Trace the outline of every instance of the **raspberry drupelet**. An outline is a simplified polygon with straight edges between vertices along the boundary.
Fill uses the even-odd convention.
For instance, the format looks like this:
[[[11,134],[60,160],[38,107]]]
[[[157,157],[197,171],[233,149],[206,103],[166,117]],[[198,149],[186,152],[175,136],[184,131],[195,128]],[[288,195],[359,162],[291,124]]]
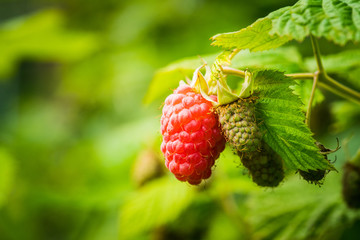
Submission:
[[[201,183],[202,179],[206,179],[210,177],[211,173],[211,169],[215,161],[224,149],[226,140],[222,135],[218,117],[213,110],[212,103],[206,100],[201,94],[197,93],[188,84],[182,84],[172,94],[167,97],[162,111],[161,124],[161,133],[163,137],[163,141],[161,145],[161,150],[165,157],[165,165],[175,176],[179,181],[186,181],[193,185]]]

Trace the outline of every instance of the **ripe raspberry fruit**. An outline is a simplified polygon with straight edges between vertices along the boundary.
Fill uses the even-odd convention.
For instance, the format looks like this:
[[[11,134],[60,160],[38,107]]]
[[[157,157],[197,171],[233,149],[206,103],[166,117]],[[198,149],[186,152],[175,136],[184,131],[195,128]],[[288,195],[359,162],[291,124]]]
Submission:
[[[222,127],[223,133],[229,144],[238,152],[251,152],[256,151],[261,149],[261,142],[262,134],[256,122],[255,113],[255,97],[250,97],[248,98],[240,98],[236,101],[225,105],[220,105],[216,110],[219,115],[219,119]]]
[[[178,180],[182,181],[186,181],[194,185],[199,184],[202,180],[210,177],[211,173],[211,168],[216,160],[224,149],[225,145],[225,140],[221,133],[217,115],[214,113],[212,103],[208,101],[200,94],[195,92],[189,85],[183,84],[178,87],[171,95],[167,97],[162,111],[161,124],[161,133],[163,136],[163,141],[161,145],[161,150],[164,154],[166,167],[173,173]]]
[[[284,172],[283,167],[282,160],[279,155],[272,150],[267,144],[263,143],[263,147],[262,147],[261,151],[257,151],[245,153],[238,153],[243,164],[249,171],[252,178],[253,182],[260,186],[267,187],[274,187],[278,186],[280,182],[284,179]]]

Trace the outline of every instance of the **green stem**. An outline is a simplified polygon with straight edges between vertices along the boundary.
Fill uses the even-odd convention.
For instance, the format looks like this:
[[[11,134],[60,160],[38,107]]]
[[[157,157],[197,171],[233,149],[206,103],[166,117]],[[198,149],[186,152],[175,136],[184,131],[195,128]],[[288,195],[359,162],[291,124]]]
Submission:
[[[232,60],[235,56],[238,52],[239,54],[240,49],[234,49],[230,55],[229,54],[229,59]]]
[[[307,80],[314,79],[314,74],[312,73],[295,73],[291,74],[285,74],[286,76],[296,80]]]
[[[232,75],[241,77],[245,77],[245,71],[244,71],[237,69],[232,68],[227,66],[222,66],[223,73],[227,74],[228,75]],[[314,74],[312,73],[295,73],[291,74],[284,74],[288,77],[293,78],[291,79],[301,80],[312,79],[314,78]]]
[[[313,84],[311,93],[307,109],[306,115],[305,122],[310,129],[310,127],[312,105],[318,80],[319,79],[319,75],[318,72],[313,75]]]
[[[310,37],[314,54],[318,68],[319,74],[325,73],[325,72],[321,59],[321,55],[320,50],[317,39],[311,34],[310,33]]]
[[[229,75],[233,75],[241,77],[245,77],[245,71],[240,70],[236,69],[226,66],[222,66],[223,73]]]
[[[348,87],[343,85],[327,75],[323,75],[319,76],[319,86],[335,94],[355,103],[360,105],[360,93]]]
[[[323,72],[324,73],[320,73],[320,71],[318,71],[318,76],[319,78],[317,84],[320,87],[348,100],[360,105],[360,93],[338,82]],[[289,77],[295,80],[307,80],[314,79],[315,74],[311,73],[295,73],[293,74],[285,74],[285,76]],[[226,66],[222,66],[223,72],[225,74],[237,76],[245,78],[245,71],[240,70],[236,69]]]

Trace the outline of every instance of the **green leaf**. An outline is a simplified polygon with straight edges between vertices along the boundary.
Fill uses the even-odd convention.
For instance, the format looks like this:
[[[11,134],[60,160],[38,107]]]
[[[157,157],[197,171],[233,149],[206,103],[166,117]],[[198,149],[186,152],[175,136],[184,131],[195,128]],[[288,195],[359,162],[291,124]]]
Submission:
[[[349,41],[360,42],[360,1],[356,0],[301,0],[291,7],[285,7],[271,13],[267,16],[272,22],[272,29],[270,33],[285,37],[292,38],[301,41],[310,34],[319,37],[323,37],[338,44],[343,45]]]
[[[311,169],[332,169],[331,165],[320,153],[310,130],[305,124],[305,115],[301,109],[303,105],[298,96],[294,94],[289,87],[295,84],[294,81],[284,76],[281,72],[267,70],[254,73],[255,81],[255,86],[254,90],[259,98],[256,104],[257,116],[260,122],[259,126],[264,133],[264,139],[267,144],[282,157],[287,168],[295,170],[298,169],[304,170]]]
[[[279,47],[284,44],[290,40],[288,36],[281,37],[275,34],[269,34],[272,29],[272,23],[270,19],[266,18],[263,18],[258,20],[254,23],[246,28],[240,30],[236,32],[225,33],[216,35],[212,37],[213,43],[211,45],[220,46],[226,49],[230,49],[235,48],[240,49],[248,49],[251,51],[261,51]]]
[[[133,237],[141,233],[175,220],[191,202],[194,193],[192,188],[185,184],[180,183],[174,179],[170,180],[167,178],[163,178],[156,181],[151,182],[138,192],[130,199],[123,206],[120,213],[120,231],[121,239],[134,239]]]

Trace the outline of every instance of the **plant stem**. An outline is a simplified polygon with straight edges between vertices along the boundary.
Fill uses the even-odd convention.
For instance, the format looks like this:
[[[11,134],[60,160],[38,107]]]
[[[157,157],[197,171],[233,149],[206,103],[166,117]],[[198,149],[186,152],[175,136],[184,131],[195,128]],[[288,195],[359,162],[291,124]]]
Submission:
[[[311,93],[307,109],[306,115],[305,122],[310,129],[310,122],[312,106],[313,101],[317,84],[319,77],[319,72],[316,72],[313,76],[313,84]]]
[[[226,66],[222,66],[222,69],[224,74],[233,75],[241,77],[245,77],[245,71],[240,70],[236,69]]]
[[[343,85],[327,75],[321,75],[323,76],[319,76],[319,86],[335,94],[355,103],[360,105],[360,93],[348,87]]]
[[[291,74],[285,74],[286,76],[296,80],[307,80],[314,79],[314,74],[312,73],[295,73]]]
[[[310,37],[314,54],[318,68],[319,75],[325,73],[324,67],[323,67],[321,59],[321,55],[320,50],[317,39],[311,34],[310,33]]]
[[[229,56],[229,58],[231,61],[240,50],[238,49],[234,49],[233,51],[232,49],[232,52]]]
[[[360,93],[338,82],[323,72],[322,75],[319,70],[318,73],[318,79],[317,86],[318,86],[327,90],[337,95],[355,103],[360,105]],[[289,77],[295,80],[307,80],[314,79],[314,73],[296,73],[292,74],[285,74],[285,76]],[[237,76],[245,78],[245,71],[240,70],[236,69],[226,66],[222,66],[223,72],[225,74]]]

